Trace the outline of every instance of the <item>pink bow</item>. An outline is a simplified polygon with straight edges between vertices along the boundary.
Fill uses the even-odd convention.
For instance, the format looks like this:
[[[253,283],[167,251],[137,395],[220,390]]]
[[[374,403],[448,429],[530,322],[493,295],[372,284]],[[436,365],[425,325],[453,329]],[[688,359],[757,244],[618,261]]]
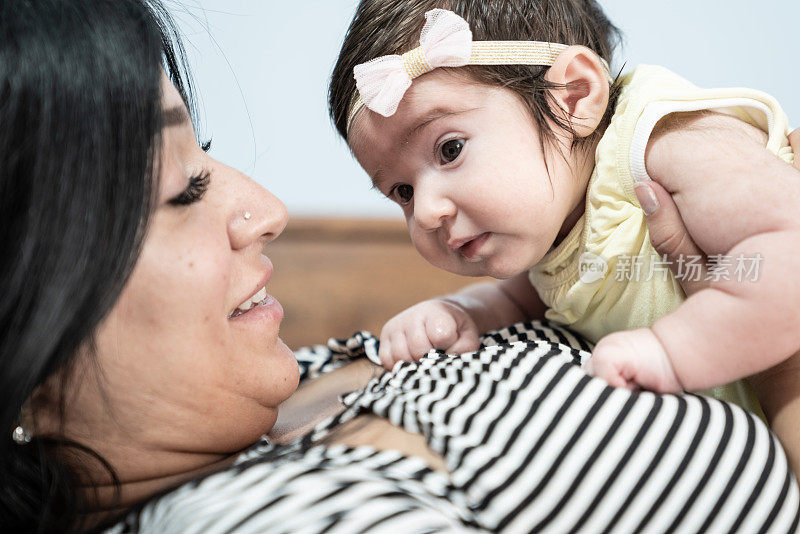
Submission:
[[[426,22],[421,33],[420,47],[402,55],[389,55],[380,57],[354,67],[354,75],[360,97],[369,109],[386,117],[393,115],[413,79],[438,67],[458,67],[466,65],[470,59],[472,46],[472,34],[466,21],[451,11],[440,9],[434,9],[425,14]]]

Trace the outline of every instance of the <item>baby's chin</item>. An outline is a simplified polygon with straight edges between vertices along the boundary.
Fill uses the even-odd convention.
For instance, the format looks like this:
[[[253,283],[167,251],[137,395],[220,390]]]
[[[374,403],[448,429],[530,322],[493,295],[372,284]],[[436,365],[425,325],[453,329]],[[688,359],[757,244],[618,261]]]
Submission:
[[[527,268],[523,269],[516,267],[490,267],[486,269],[485,273],[477,276],[488,276],[500,280],[504,280],[512,278],[529,270]]]
[[[510,279],[527,272],[536,265],[539,258],[526,258],[520,254],[509,257],[504,257],[499,255],[487,258],[483,264],[483,271],[482,276],[488,276],[500,280]]]
[[[509,279],[529,270],[530,268],[525,262],[511,262],[492,257],[479,259],[478,261],[467,261],[463,259],[462,260],[446,266],[434,265],[454,274],[471,277],[489,277],[501,280]]]

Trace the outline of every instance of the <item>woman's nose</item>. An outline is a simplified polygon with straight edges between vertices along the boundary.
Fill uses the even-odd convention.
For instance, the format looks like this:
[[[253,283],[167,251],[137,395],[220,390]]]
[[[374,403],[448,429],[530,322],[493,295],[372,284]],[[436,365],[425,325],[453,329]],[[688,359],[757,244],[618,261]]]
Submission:
[[[240,200],[239,205],[232,208],[232,215],[229,219],[229,236],[232,249],[244,248],[256,242],[261,246],[277,237],[285,228],[288,218],[287,210],[284,204],[267,190],[250,179],[245,177],[249,182],[246,195],[236,195]]]
[[[423,189],[415,192],[414,199],[414,218],[421,229],[428,231],[435,230],[442,226],[445,220],[456,215],[457,209],[455,202],[447,196],[438,191],[431,189]]]

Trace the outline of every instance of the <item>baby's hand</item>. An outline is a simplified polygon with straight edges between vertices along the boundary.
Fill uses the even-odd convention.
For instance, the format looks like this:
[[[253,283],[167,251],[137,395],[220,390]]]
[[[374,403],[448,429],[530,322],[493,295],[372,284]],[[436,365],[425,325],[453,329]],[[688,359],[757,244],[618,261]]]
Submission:
[[[397,361],[417,361],[431,349],[440,349],[450,353],[461,353],[477,350],[479,343],[477,325],[465,310],[456,304],[440,299],[431,299],[412,306],[389,320],[383,327],[380,338],[379,357],[384,367],[390,370]]]
[[[647,327],[634,330],[616,332],[606,336],[598,342],[589,359],[584,365],[584,369],[590,374],[605,380],[612,386],[634,390],[643,389],[661,393],[679,393],[684,390],[676,376],[667,354],[652,330]]]

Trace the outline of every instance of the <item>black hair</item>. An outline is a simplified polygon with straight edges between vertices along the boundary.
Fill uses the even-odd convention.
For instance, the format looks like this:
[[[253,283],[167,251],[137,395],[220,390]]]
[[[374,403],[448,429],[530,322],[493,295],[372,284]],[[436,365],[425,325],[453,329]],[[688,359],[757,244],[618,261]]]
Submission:
[[[44,381],[63,384],[75,366],[78,349],[92,345],[93,332],[115,303],[137,259],[151,213],[158,181],[156,164],[162,124],[160,74],[165,70],[188,104],[191,100],[187,71],[181,59],[183,52],[174,24],[158,0],[3,0],[0,4],[0,306],[0,532],[59,532],[82,529],[80,515],[88,509],[86,499],[76,487],[86,482],[78,460],[100,462],[117,481],[111,467],[89,449],[55,435],[34,437],[24,446],[10,439],[23,409]],[[63,415],[65,389],[62,385],[57,399]]]

